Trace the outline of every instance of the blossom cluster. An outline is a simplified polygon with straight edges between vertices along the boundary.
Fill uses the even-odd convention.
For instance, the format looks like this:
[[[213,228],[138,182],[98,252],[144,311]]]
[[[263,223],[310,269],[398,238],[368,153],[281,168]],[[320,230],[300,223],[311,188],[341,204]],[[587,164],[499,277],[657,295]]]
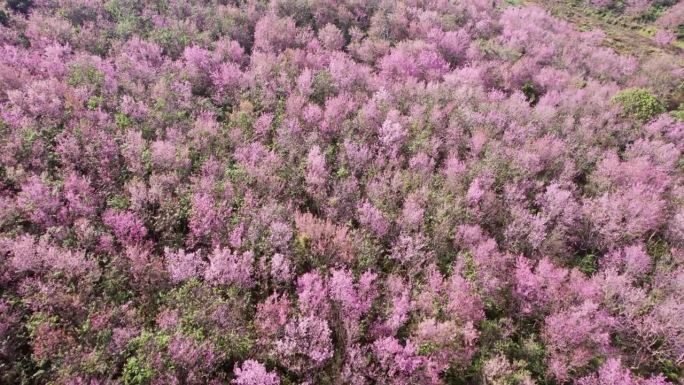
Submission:
[[[0,384],[136,385],[497,384],[665,385],[678,383],[684,376],[684,116],[684,69],[674,33],[652,42],[648,56],[615,51],[604,44],[607,35],[556,18],[541,6],[496,0],[269,0],[222,1],[216,0],[4,0],[0,5]],[[664,31],[676,30],[681,7],[666,1],[590,1],[586,7],[660,9]]]

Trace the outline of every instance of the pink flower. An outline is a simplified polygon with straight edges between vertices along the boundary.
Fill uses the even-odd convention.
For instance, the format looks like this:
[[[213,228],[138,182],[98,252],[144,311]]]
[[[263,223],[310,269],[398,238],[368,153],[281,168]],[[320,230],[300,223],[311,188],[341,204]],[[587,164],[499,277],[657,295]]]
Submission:
[[[230,382],[237,385],[280,385],[280,380],[277,374],[272,372],[268,372],[262,364],[253,360],[245,360],[240,367],[236,364],[234,371],[235,378]]]
[[[656,32],[653,37],[653,41],[658,45],[662,47],[664,47],[668,46],[677,39],[676,38],[675,34],[670,31],[662,29]]]
[[[241,253],[233,252],[227,248],[215,248],[209,257],[209,264],[204,272],[205,279],[212,284],[227,285],[235,284],[244,287],[251,287],[254,283],[252,278],[253,266],[253,253],[248,251]]]
[[[315,316],[308,316],[304,317],[298,317],[289,321],[285,327],[285,333],[284,337],[276,342],[275,351],[277,355],[289,369],[298,372],[306,372],[320,367],[333,356],[333,349],[330,330],[327,322]]]
[[[192,252],[188,253],[183,250],[172,251],[172,250],[166,247],[164,251],[167,270],[171,279],[175,283],[179,283],[194,278],[200,277],[204,272],[206,264],[202,259],[198,252]]]

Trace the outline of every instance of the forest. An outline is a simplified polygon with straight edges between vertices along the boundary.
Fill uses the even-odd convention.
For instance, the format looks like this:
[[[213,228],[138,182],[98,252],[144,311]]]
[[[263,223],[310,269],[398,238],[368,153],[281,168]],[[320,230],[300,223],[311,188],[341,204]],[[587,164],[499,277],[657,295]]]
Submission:
[[[661,0],[0,0],[0,385],[678,385],[684,380],[684,1]]]

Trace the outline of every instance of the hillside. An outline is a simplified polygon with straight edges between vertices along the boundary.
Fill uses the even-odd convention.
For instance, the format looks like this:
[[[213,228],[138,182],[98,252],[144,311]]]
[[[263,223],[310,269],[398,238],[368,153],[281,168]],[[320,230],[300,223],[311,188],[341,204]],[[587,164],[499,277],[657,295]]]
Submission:
[[[0,385],[678,385],[684,377],[684,2],[661,0],[529,1],[525,0],[0,0]]]

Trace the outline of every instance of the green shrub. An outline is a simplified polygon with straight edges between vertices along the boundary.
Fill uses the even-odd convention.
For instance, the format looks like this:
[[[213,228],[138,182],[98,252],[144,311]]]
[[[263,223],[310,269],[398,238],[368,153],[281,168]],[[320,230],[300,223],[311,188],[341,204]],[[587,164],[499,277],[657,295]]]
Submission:
[[[647,90],[639,88],[633,88],[631,89],[624,90],[615,95],[613,101],[621,105],[625,114],[641,122],[646,122],[665,111],[664,105],[653,95]]]
[[[101,88],[105,80],[105,74],[92,65],[88,64],[80,65],[82,64],[76,64],[71,67],[67,80],[67,84],[74,86],[78,86],[89,85],[97,89]]]
[[[587,254],[579,259],[576,264],[576,266],[579,270],[588,275],[591,275],[597,271],[598,267],[598,260],[595,254]]]
[[[684,122],[684,103],[683,103],[679,105],[678,109],[671,112],[671,114],[673,118],[682,122]]]
[[[315,74],[313,81],[312,88],[312,95],[311,97],[317,104],[322,105],[324,104],[326,100],[337,93],[337,88],[335,84],[334,80],[330,72],[326,70],[323,70]]]
[[[529,82],[528,82],[523,85],[523,86],[521,90],[525,96],[526,100],[530,105],[534,106],[539,100],[540,95],[541,97],[541,92],[537,89],[533,83]]]
[[[144,385],[150,383],[154,376],[154,372],[149,364],[135,356],[128,359],[123,369],[123,381],[125,385]]]

